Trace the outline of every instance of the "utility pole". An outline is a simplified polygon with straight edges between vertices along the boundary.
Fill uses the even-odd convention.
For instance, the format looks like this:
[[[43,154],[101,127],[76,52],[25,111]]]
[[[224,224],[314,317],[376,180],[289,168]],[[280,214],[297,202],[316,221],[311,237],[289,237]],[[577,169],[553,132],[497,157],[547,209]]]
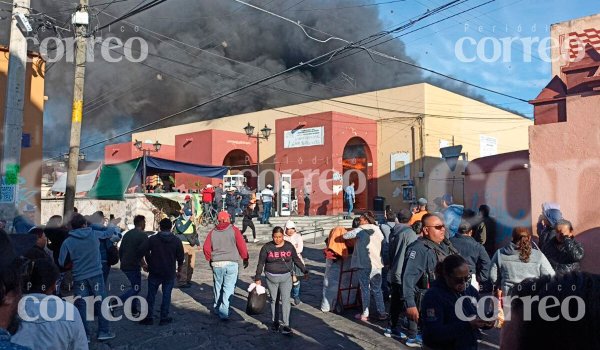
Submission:
[[[23,124],[27,58],[27,43],[25,35],[18,25],[19,20],[25,33],[31,29],[27,19],[29,12],[30,0],[14,0],[11,27],[10,39],[5,112],[4,114],[3,135],[1,167],[2,179],[2,185],[13,186],[11,198],[2,198],[3,203],[15,203],[18,192]]]
[[[88,10],[88,0],[80,0],[79,10],[74,14],[72,22],[77,28],[76,33],[77,39],[76,43],[75,74],[72,113],[72,118],[68,164],[66,189],[64,201],[64,220],[69,220],[73,211],[75,198],[80,148],[80,142],[81,128],[83,113],[83,105],[84,83],[86,63],[88,27],[89,23]]]

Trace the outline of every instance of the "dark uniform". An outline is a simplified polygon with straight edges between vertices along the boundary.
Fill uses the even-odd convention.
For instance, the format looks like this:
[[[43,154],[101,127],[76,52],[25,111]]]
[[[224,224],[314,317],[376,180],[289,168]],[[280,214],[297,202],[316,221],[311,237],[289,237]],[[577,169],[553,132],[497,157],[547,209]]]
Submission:
[[[452,290],[441,280],[436,280],[423,298],[421,305],[421,310],[420,315],[424,345],[432,349],[473,350],[477,350],[477,341],[480,330],[471,328],[469,322],[459,319],[455,311],[455,306],[459,298],[466,296],[470,296],[478,300],[479,296],[475,288],[469,285],[464,292],[458,293]],[[475,301],[464,298],[462,301],[462,310],[465,316],[470,317],[477,314],[477,307]]]
[[[403,277],[403,294],[406,308],[415,307],[420,307],[420,302],[425,291],[429,288],[430,284],[435,278],[435,268],[438,262],[442,261],[446,256],[458,253],[449,241],[445,240],[439,245],[426,238],[420,238],[407,248]],[[417,324],[411,320],[409,324],[408,337],[415,338],[417,331]]]
[[[477,280],[480,283],[486,283],[489,278],[489,272],[491,264],[490,259],[483,245],[479,244],[473,237],[466,235],[458,234],[454,237],[450,238],[452,245],[457,249],[461,256],[467,260],[471,274],[476,274]]]

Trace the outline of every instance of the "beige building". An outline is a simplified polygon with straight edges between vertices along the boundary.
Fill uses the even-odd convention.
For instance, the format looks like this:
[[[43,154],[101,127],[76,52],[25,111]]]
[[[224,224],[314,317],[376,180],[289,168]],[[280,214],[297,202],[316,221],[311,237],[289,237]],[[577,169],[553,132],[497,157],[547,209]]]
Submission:
[[[403,199],[403,189],[412,182],[415,186],[414,197],[425,197],[431,200],[446,193],[453,193],[456,202],[462,202],[464,165],[460,163],[452,174],[441,157],[439,147],[463,145],[462,151],[469,160],[495,154],[528,149],[528,128],[532,121],[501,109],[425,83],[412,85],[312,102],[226,117],[132,134],[132,140],[158,140],[163,144],[176,146],[175,155],[179,154],[176,136],[211,129],[240,133],[245,137],[243,128],[249,123],[260,129],[265,125],[273,129],[273,135],[287,131],[275,129],[276,120],[301,116],[314,122],[324,113],[331,112],[372,120],[376,131],[377,144],[368,144],[372,157],[377,160],[367,165],[374,167],[376,195],[386,197],[386,203],[400,209],[409,202]],[[267,141],[261,141],[260,148],[261,169],[277,169],[276,140],[274,136]],[[343,123],[342,132],[358,134],[366,132],[361,123]],[[341,154],[316,157],[323,162],[338,159],[341,165]],[[222,140],[223,147],[229,147],[233,142]],[[223,165],[225,161],[216,160],[214,165]],[[111,153],[107,151],[107,159]]]

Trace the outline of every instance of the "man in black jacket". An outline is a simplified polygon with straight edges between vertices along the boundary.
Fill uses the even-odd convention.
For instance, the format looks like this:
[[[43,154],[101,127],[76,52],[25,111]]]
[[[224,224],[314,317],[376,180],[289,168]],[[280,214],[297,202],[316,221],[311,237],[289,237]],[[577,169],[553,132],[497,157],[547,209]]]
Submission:
[[[541,248],[542,251],[558,275],[580,270],[580,262],[583,258],[584,254],[584,250],[582,244],[576,241],[574,237],[572,224],[568,220],[560,219],[555,226],[556,236],[547,241]]]
[[[182,242],[171,233],[172,225],[171,221],[167,218],[161,220],[159,224],[160,232],[150,237],[142,246],[146,261],[148,265],[148,292],[147,296],[148,310],[148,314],[146,318],[139,322],[144,325],[153,325],[153,311],[155,300],[159,285],[161,285],[163,294],[160,315],[160,325],[171,323],[174,320],[168,316],[171,299],[171,293],[175,282],[175,278],[180,276],[184,258]]]
[[[457,234],[455,237],[450,238],[450,241],[460,254],[468,263],[470,272],[472,276],[471,283],[478,291],[479,289],[479,284],[488,282],[489,272],[491,264],[490,259],[483,245],[479,244],[472,236],[473,232],[473,228],[469,222],[464,219],[459,226]]]
[[[123,293],[119,298],[124,302],[130,297],[138,295],[141,289],[141,266],[148,267],[143,259],[144,252],[142,252],[142,247],[148,239],[147,235],[144,231],[146,223],[145,217],[141,215],[136,215],[133,221],[135,227],[124,235],[119,252],[121,262],[120,267],[122,271],[127,277],[131,284],[131,288]],[[140,311],[137,298],[132,305],[132,313],[136,318]]]

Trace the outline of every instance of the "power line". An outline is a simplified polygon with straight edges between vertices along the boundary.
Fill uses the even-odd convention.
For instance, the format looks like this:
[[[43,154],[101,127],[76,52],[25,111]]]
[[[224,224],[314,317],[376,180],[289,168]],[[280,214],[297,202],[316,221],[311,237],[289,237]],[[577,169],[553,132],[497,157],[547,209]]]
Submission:
[[[168,0],[151,0],[149,4],[141,5],[148,0],[144,0],[134,8],[123,15],[112,21],[107,24],[95,29],[92,33],[92,35],[97,32],[112,25],[137,14],[152,8]]]
[[[323,11],[336,10],[354,8],[370,7],[401,2],[405,2],[407,0],[394,0],[392,1],[391,1],[376,3],[358,5],[346,6],[339,7],[325,8],[302,9],[292,10],[295,11],[301,12],[314,11]]]

